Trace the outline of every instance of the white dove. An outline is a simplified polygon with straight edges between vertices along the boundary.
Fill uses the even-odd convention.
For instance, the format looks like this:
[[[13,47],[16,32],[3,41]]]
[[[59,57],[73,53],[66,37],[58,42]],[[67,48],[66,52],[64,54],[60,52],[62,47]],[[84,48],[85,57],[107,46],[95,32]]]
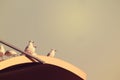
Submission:
[[[56,52],[56,50],[55,49],[51,49],[51,51],[46,55],[50,57],[54,57]]]
[[[24,51],[32,55],[36,55],[35,51],[36,47],[34,44],[34,41],[30,40]]]
[[[5,49],[3,45],[0,45],[0,57],[3,61],[3,57],[5,53]]]
[[[5,53],[5,55],[9,57],[12,56],[16,56],[18,54],[13,50],[7,50]]]

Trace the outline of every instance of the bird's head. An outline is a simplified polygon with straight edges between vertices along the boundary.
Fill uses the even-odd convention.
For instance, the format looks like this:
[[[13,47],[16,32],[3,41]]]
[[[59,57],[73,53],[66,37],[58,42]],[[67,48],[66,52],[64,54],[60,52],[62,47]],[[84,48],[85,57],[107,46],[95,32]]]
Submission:
[[[32,40],[30,40],[29,43],[29,45],[33,46],[35,48],[38,46],[34,45],[34,41]]]
[[[34,41],[32,40],[30,40],[29,43],[34,43]]]
[[[51,49],[51,51],[55,51],[56,53],[56,49]]]

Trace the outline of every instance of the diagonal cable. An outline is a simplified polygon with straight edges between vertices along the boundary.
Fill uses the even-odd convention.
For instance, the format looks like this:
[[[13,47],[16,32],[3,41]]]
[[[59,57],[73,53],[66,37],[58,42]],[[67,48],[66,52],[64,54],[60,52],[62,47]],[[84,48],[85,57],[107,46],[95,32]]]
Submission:
[[[13,45],[6,42],[2,40],[0,40],[0,44],[1,43],[7,46],[12,48],[21,53],[27,55],[25,56],[33,62],[37,62],[36,61],[43,64],[45,62],[43,61],[37,57],[36,56],[32,56],[32,55],[27,53],[23,51],[18,48],[17,48]]]

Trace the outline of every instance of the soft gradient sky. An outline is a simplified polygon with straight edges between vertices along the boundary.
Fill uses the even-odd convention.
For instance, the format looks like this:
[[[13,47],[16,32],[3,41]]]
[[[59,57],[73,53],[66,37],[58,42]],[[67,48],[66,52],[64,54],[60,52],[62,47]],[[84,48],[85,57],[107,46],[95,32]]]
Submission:
[[[71,63],[76,66],[83,70],[83,71],[87,73],[87,80],[120,80],[120,46],[120,1],[118,0],[0,0],[0,38],[5,40],[10,43],[13,44],[22,49],[26,46],[28,40],[32,40],[31,39],[35,41],[37,46],[37,53],[41,54],[42,55],[46,55],[49,51],[52,47],[53,48],[57,49],[57,52],[56,57],[64,60]]]

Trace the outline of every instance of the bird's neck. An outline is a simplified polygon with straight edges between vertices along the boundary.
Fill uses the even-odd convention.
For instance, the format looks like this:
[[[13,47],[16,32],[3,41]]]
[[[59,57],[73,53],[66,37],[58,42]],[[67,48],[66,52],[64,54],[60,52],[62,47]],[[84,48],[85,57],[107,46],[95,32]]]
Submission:
[[[29,46],[33,46],[33,44],[31,43],[29,43]]]

